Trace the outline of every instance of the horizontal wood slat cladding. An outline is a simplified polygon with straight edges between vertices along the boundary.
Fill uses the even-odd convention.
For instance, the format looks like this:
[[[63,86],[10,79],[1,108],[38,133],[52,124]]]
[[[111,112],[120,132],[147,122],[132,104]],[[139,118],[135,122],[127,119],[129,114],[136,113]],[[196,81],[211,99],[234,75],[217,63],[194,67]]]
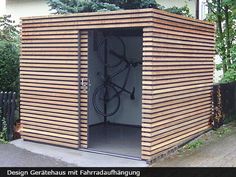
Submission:
[[[197,135],[210,127],[208,123],[211,115],[211,88],[213,80],[213,57],[215,53],[214,46],[214,25],[210,23],[153,9],[140,9],[109,12],[83,13],[78,14],[31,17],[22,19],[20,74],[21,118],[24,125],[23,139],[75,148],[88,148],[88,98],[87,91],[83,87],[79,88],[80,82],[78,78],[88,81],[88,29],[107,28],[129,28],[136,27],[143,28],[143,60],[142,83],[142,117],[141,158],[150,161],[160,155]]]
[[[214,48],[214,26],[205,24],[199,21],[198,24],[190,22],[181,18],[172,17],[172,15],[168,15],[160,17],[159,13],[155,11],[153,27],[144,28],[143,41],[143,54],[144,58],[143,73],[143,103],[142,144],[142,158],[150,160],[164,153],[169,149],[173,148],[195,136],[210,127],[209,122],[212,113],[211,92],[211,87],[213,80],[213,58],[215,53]],[[160,18],[169,19],[165,21],[160,21]]]
[[[79,87],[78,81],[79,77],[79,31],[77,30],[69,34],[66,32],[58,34],[55,38],[53,35],[44,35],[26,36],[22,33],[21,43],[20,78],[20,93],[21,119],[23,123],[23,139],[63,146],[73,148],[79,148],[79,96],[78,98]],[[38,44],[41,40],[45,40],[43,44]],[[69,43],[71,39],[73,43]]]

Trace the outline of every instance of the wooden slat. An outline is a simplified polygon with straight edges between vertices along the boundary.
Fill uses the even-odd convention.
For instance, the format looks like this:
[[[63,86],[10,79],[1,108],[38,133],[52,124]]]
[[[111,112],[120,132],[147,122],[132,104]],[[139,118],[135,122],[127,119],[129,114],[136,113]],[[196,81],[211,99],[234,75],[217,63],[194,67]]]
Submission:
[[[78,140],[78,136],[74,136],[62,134],[49,132],[37,130],[33,130],[28,128],[23,128],[23,132],[35,133],[37,134],[46,135],[50,137],[51,136],[62,138],[65,138],[74,140]]]
[[[29,66],[33,63],[34,64],[39,64],[37,65],[42,64],[42,65],[51,64],[56,64],[64,66],[62,64],[68,65],[72,65],[73,67],[73,65],[78,63],[78,61],[76,60],[72,61],[74,60],[70,60],[64,61],[66,60],[59,61],[61,60],[57,61],[59,60],[51,60],[49,59],[45,60],[39,59],[41,60],[29,59],[31,60],[27,59],[29,60],[25,59],[22,59],[20,60],[21,66]]]
[[[55,97],[52,96],[54,95],[48,96],[37,95],[29,94],[25,93],[25,94],[21,96],[21,98],[34,99],[48,100],[57,101],[61,101],[73,103],[78,103],[79,100],[77,98],[75,99],[71,98],[67,98],[59,97],[61,98]]]
[[[190,40],[196,39],[196,41],[200,41],[202,42],[206,40],[211,40],[211,43],[214,38],[215,37],[201,35],[195,34],[191,34],[183,32],[167,30],[159,28],[158,29],[154,28],[150,27],[152,28],[146,28],[144,35],[144,37],[153,36],[151,35],[156,35],[157,38],[159,33],[160,34],[162,38],[163,36],[168,37],[172,36],[174,38],[179,39],[180,37],[185,38],[185,40],[189,39]]]
[[[167,30],[162,32],[163,33],[159,32],[162,30],[158,29],[158,31],[154,31],[145,33],[145,37],[153,37],[160,38],[169,39],[173,39],[183,41],[189,41],[202,42],[207,43],[214,44],[213,39],[212,41],[213,37],[212,37],[209,39],[205,39],[203,38],[203,39],[197,35],[197,37],[195,38],[193,37],[194,35],[190,37],[178,35],[172,33],[168,34],[167,32],[168,32]],[[184,34],[186,34],[185,32]],[[201,36],[203,37],[205,36]]]
[[[212,85],[211,82],[213,81],[208,81],[204,84],[201,84],[201,83],[194,85],[189,85],[185,86],[185,85],[180,87],[176,87],[163,89],[157,90],[156,89],[151,93],[156,94],[160,94],[164,93],[173,92],[181,90],[194,89],[192,88],[202,87],[206,87]]]
[[[20,38],[23,40],[34,39],[38,40],[39,39],[74,39],[78,37],[78,35],[71,33],[73,34],[65,34],[65,33],[61,35],[60,34],[46,35],[37,35],[39,34],[33,35],[24,35]]]
[[[45,50],[50,50],[54,49],[55,50],[59,48],[62,50],[64,49],[66,50],[70,50],[78,48],[78,40],[74,40],[64,39],[63,41],[65,41],[66,42],[62,43],[62,40],[56,40],[48,39],[49,40],[44,39],[46,40],[29,40],[23,41],[25,42],[21,45],[22,49],[23,52],[23,50],[27,51],[27,49],[30,50],[40,50],[38,49]],[[67,42],[69,43],[64,43]]]
[[[196,84],[206,83],[210,82],[209,79],[204,79],[206,80],[201,79],[203,80],[198,80],[194,81],[190,80],[188,81],[177,83],[164,83],[166,84],[153,83],[152,88],[153,89],[160,89],[162,90],[170,88],[176,88],[180,86],[186,86],[195,84],[198,85]],[[149,89],[150,87],[150,85],[143,85],[143,89]]]
[[[74,84],[70,85],[59,85],[48,83],[43,83],[45,82],[39,83],[34,83],[36,84],[32,83],[22,82],[21,83],[22,88],[24,86],[37,87],[37,88],[41,87],[48,88],[63,89],[76,90],[78,90],[78,85],[72,85]]]
[[[22,96],[21,101],[22,102],[37,103],[43,103],[48,104],[61,105],[65,106],[78,107],[78,103],[76,103],[65,101],[67,102],[63,101],[59,101],[49,100],[40,99],[24,98]]]
[[[24,128],[33,130],[42,131],[50,132],[55,133],[64,134],[72,136],[78,136],[78,132],[66,131],[67,130],[54,129],[50,127],[51,128],[47,128],[33,125],[24,124]]]
[[[22,95],[26,94],[30,94],[42,96],[52,96],[65,98],[69,98],[78,99],[78,95],[75,94],[75,95],[65,92],[66,93],[62,93],[48,92],[43,92],[39,90],[34,90],[28,89],[30,90],[23,90],[23,89],[20,91]]]
[[[60,122],[51,120],[47,120],[40,118],[38,119],[24,116],[20,116],[22,117],[22,120],[27,121],[31,121],[35,122],[44,123],[55,125],[66,126],[71,127],[71,129],[77,129],[77,128],[76,124],[70,123]]]
[[[43,79],[52,81],[54,80],[65,81],[69,81],[73,82],[78,80],[78,78],[76,77],[64,77],[64,75],[62,76],[55,76],[39,75],[40,76],[36,75],[26,75],[21,73],[20,78],[21,79]]]
[[[78,30],[73,30],[75,31],[48,31],[40,32],[26,33],[22,33],[21,31],[22,40],[24,36],[33,36],[31,35],[36,36],[41,36],[43,35],[48,36],[63,35],[78,35]]]
[[[31,135],[27,136],[29,135],[25,133],[25,134],[23,133],[22,137],[25,141],[26,140],[32,141],[45,143],[50,144],[62,146],[72,148],[78,148],[78,145],[66,143],[56,141],[52,141],[47,139],[38,138],[41,136],[38,137],[34,135]]]
[[[154,52],[144,52],[143,54],[145,57],[148,56],[146,57],[150,56],[161,57],[159,56],[168,57],[191,57],[200,58],[209,57],[213,57],[214,55],[214,53],[208,54],[199,54],[197,55],[193,53],[195,52],[191,53],[192,52],[186,53],[173,53],[156,51]]]
[[[172,79],[166,79],[151,81],[152,80],[147,81],[143,81],[143,85],[148,85],[155,84],[153,85],[164,84],[170,84],[168,85],[181,82],[193,81],[204,80],[208,80],[212,78],[213,77],[209,75],[207,76],[202,75],[204,76],[189,77],[185,78],[187,77],[183,78],[177,78],[179,77]]]
[[[77,16],[66,18],[62,17],[56,18],[59,16],[53,16],[53,18],[48,19],[44,17],[40,19],[36,20],[35,21],[35,16],[33,20],[25,20],[24,18],[25,25],[30,24],[28,27],[35,25],[37,26],[38,23],[47,24],[55,24],[55,25],[63,23],[74,22],[80,20],[80,22],[90,23],[90,21],[94,23],[96,23],[96,21],[101,21],[105,19],[110,20],[117,20],[117,16],[113,14],[114,15],[110,14],[111,12],[110,10],[109,15],[109,16],[100,13],[99,15],[97,14],[87,13],[87,15],[88,16],[84,16],[86,13],[80,14],[75,15]],[[119,19],[135,18],[139,17],[141,18],[146,17],[150,17],[153,15],[151,11],[149,10],[145,12],[138,12],[134,14],[133,12],[128,12],[127,10],[122,14],[123,13],[119,13]],[[83,32],[82,35],[87,33]],[[83,16],[79,16],[82,15],[84,15]]]
[[[163,102],[172,100],[177,99],[190,97],[196,95],[203,94],[207,93],[204,91],[209,91],[211,90],[211,86],[207,86],[209,87],[197,87],[189,89],[183,90],[179,90],[174,92],[170,92],[159,94],[151,95],[143,95],[143,101],[146,103],[150,102],[151,99],[153,103]]]
[[[34,133],[27,129],[25,129],[29,131],[23,131],[23,135],[32,137],[36,137],[40,139],[45,139],[50,140],[54,142],[54,141],[63,142],[71,144],[78,145],[76,142],[76,140],[68,139],[60,137],[54,137],[41,134]],[[40,130],[39,132],[41,132]]]
[[[77,86],[78,88],[78,83],[77,79],[76,81],[65,81],[64,79],[62,83],[62,81],[54,80],[50,80],[34,79],[20,79],[20,82],[25,83],[23,84],[30,83],[35,83],[39,84],[37,83],[44,84],[51,84],[60,85],[64,85]]]
[[[21,60],[19,61],[28,59],[30,61],[34,59],[47,60],[57,60],[55,61],[62,60],[60,61],[58,62],[64,61],[64,62],[68,61],[75,60],[78,62],[78,56],[57,56],[59,55],[52,56],[54,55],[50,56],[45,56],[29,55],[21,55],[20,58]]]
[[[45,48],[39,47],[41,48],[28,48],[30,47],[26,48],[22,48],[21,51],[24,52],[43,52],[41,51],[46,52],[70,52],[68,51],[73,52],[77,52],[77,48],[75,46],[74,48],[70,47],[61,47],[61,48],[56,46],[55,45],[53,49],[51,46],[50,48],[46,46]],[[57,47],[56,49],[55,47]]]
[[[63,75],[65,77],[74,77],[78,76],[78,73],[66,73],[60,72],[62,73],[58,72],[42,72],[38,71],[40,72],[30,71],[20,71],[20,75],[33,75],[48,76],[61,76]]]
[[[178,108],[177,107],[178,112],[170,111],[172,110],[168,111],[159,113],[156,109],[156,112],[155,109],[151,110],[145,109],[143,113],[143,114],[145,117],[149,117],[149,121],[147,122],[154,122],[160,120],[168,119],[174,116],[183,115],[191,112],[194,111],[202,110],[203,109],[207,111],[211,110],[211,106],[209,106],[209,103],[211,104],[211,102],[206,102],[204,103],[200,103],[196,104],[196,108],[194,105],[190,105],[185,109],[184,107]],[[197,107],[198,106],[200,107]],[[188,108],[190,109],[187,109]]]
[[[55,110],[55,106],[46,105],[47,106],[49,107],[45,107],[45,105],[43,105],[41,106],[43,107],[39,107],[37,104],[37,106],[34,104],[29,105],[31,104],[26,105],[22,104],[21,103],[21,108],[24,109],[35,110],[40,111],[44,111],[56,113],[60,113],[74,115],[78,116],[78,112],[69,110],[60,109],[56,108]]]
[[[214,35],[214,33],[211,33],[215,31],[213,30],[208,30],[208,32],[204,32],[199,30],[184,28],[178,26],[174,26],[170,24],[171,25],[166,24],[168,25],[164,24],[158,23],[158,20],[154,20],[155,25],[153,25],[157,28],[165,29],[167,30],[171,30],[175,31],[188,33],[193,34],[208,36],[213,37]]]
[[[37,122],[26,120],[22,120],[22,124],[23,122],[24,126],[27,125],[38,127],[52,128],[58,130],[63,130],[68,132],[66,133],[77,132],[78,132],[78,129],[77,128],[67,127],[68,126],[55,125],[44,123]]]
[[[189,100],[189,103],[191,103],[191,101],[202,101],[199,99],[204,99],[208,98],[209,100],[210,93],[209,91],[209,94],[200,93],[200,94],[189,98],[188,96],[186,99],[186,97],[182,99],[176,99],[174,98],[173,100],[159,103],[155,103],[148,105],[149,104],[143,105],[143,108],[153,108],[157,109],[158,107],[158,111],[162,111],[166,109],[172,109],[174,107],[178,107],[178,104],[180,104],[180,106],[184,106],[185,104],[187,105]],[[169,107],[166,107],[167,106]]]
[[[129,23],[131,21],[125,20],[121,20],[123,21],[120,25],[119,21],[110,21],[108,20],[103,23],[96,24],[91,24],[87,25],[79,26],[79,24],[75,24],[71,26],[61,26],[59,27],[55,26],[32,28],[23,28],[23,34],[24,32],[45,31],[70,30],[74,30],[78,29],[83,30],[90,28],[90,29],[107,28],[116,28],[127,27],[125,28],[132,27],[139,27],[150,26],[154,23],[152,23],[152,18],[148,18],[150,19],[136,19],[136,20]]]
[[[24,114],[24,113],[29,114],[36,116],[40,116],[51,117],[49,116],[57,117],[65,119],[78,120],[78,116],[76,115],[72,115],[63,113],[59,113],[51,112],[51,110],[48,110],[50,109],[43,111],[45,110],[33,110],[35,109],[31,107],[27,109],[27,107],[23,109],[21,109],[21,113]]]
[[[21,101],[21,103],[19,104],[23,105],[32,106],[32,105],[40,107],[47,108],[58,109],[71,111],[78,112],[78,108],[76,106],[72,106],[58,105],[47,104],[46,102],[42,103],[30,102],[25,101]]]

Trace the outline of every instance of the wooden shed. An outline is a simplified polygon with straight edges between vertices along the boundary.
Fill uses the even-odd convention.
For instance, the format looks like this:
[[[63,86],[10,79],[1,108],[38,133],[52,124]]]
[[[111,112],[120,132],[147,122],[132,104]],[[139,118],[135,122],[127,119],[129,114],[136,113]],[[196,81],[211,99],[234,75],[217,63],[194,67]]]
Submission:
[[[194,137],[211,128],[210,120],[212,113],[212,103],[211,93],[213,81],[214,33],[214,25],[208,22],[177,15],[154,9],[141,9],[139,10],[127,10],[108,12],[101,12],[43,16],[22,18],[20,69],[20,115],[23,126],[22,136],[24,140],[46,143],[71,148],[136,158],[150,161],[164,153],[168,152]],[[110,79],[112,74],[121,65],[125,66],[124,73],[119,74],[118,78]],[[108,98],[113,94],[112,100]],[[127,74],[128,78],[125,83]]]

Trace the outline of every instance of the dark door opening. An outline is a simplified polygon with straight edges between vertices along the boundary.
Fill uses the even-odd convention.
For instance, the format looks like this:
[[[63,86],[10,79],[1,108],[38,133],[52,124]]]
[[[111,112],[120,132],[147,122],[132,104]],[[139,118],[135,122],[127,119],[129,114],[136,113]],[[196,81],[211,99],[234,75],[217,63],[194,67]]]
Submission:
[[[93,30],[89,31],[88,63],[89,77],[90,84],[88,94],[89,101],[88,112],[88,122],[89,126],[88,141],[88,148],[99,151],[130,156],[137,157],[141,157],[141,125],[142,115],[141,111],[142,87],[142,36],[143,32],[142,29],[109,29]]]

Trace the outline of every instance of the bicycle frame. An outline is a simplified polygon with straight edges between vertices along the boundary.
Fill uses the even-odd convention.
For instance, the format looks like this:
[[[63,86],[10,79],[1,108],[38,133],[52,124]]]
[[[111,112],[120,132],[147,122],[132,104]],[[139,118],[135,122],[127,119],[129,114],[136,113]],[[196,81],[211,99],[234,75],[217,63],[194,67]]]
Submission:
[[[100,114],[104,116],[104,122],[106,122],[107,118],[107,116],[111,116],[112,115],[117,111],[118,111],[120,103],[120,95],[124,92],[129,94],[130,95],[130,99],[135,99],[135,94],[134,96],[135,91],[135,87],[134,86],[132,91],[131,91],[127,89],[126,88],[130,74],[131,68],[135,68],[139,64],[141,64],[141,62],[131,62],[132,59],[127,57],[126,54],[126,50],[124,53],[120,54],[116,53],[113,49],[108,50],[107,43],[107,39],[103,40],[105,41],[102,41],[100,46],[104,44],[104,54],[105,52],[104,61],[104,75],[99,72],[96,74],[99,75],[103,82],[95,91],[93,95],[93,101],[95,110]],[[96,98],[97,94],[103,89],[104,93],[103,94],[103,98],[100,99],[104,101],[104,109],[102,112],[96,105]],[[106,108],[108,103],[117,98],[117,107],[115,107],[114,111],[109,113],[107,113],[107,109]],[[123,83],[119,85],[113,82],[114,78],[115,78],[122,73],[125,73],[124,81],[121,82]],[[107,54],[113,55],[117,60],[115,62],[119,64],[112,65],[107,62]],[[118,70],[110,74],[108,74],[108,67],[112,68],[116,67],[120,67]],[[115,93],[109,96],[110,88]],[[123,41],[122,39],[118,37],[123,45],[125,46]]]
[[[115,56],[127,64],[122,68],[120,69],[115,73],[111,75],[107,75],[107,77],[105,78],[103,78],[105,86],[107,84],[109,84],[121,90],[117,92],[117,94],[112,97],[113,98],[118,95],[119,95],[123,92],[125,92],[131,95],[132,97],[132,95],[134,91],[135,90],[131,91],[127,90],[126,87],[130,73],[131,67],[135,67],[141,62],[137,62],[133,63],[128,61],[127,58],[128,57],[122,56],[111,50],[109,52],[111,53]],[[126,71],[127,69],[127,73],[126,73],[124,82],[122,86],[120,86],[116,84],[113,81],[112,83],[112,79],[119,75],[120,74]]]

